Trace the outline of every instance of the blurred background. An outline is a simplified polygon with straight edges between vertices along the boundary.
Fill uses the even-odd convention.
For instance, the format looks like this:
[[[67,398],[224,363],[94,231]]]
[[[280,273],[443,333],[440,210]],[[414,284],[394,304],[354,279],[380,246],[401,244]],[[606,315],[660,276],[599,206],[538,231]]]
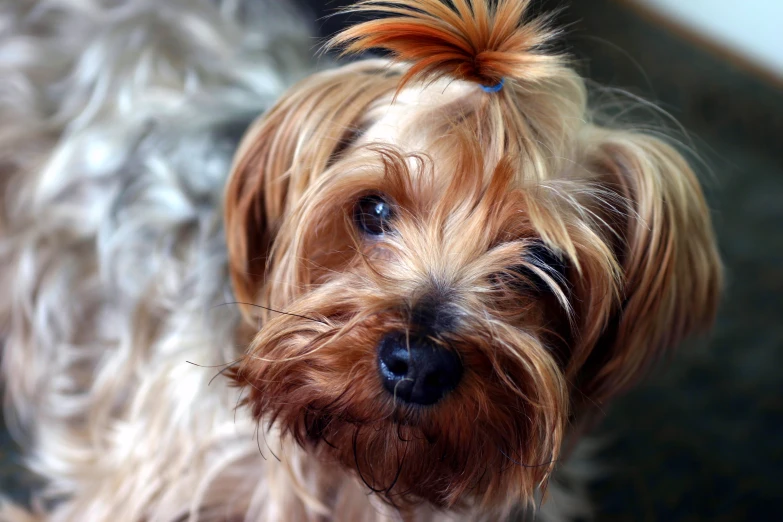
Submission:
[[[783,324],[783,28],[783,0],[686,0],[541,0],[534,3],[542,10],[561,9],[556,17],[565,30],[562,46],[572,55],[579,70],[596,85],[611,86],[650,101],[671,115],[682,127],[648,107],[621,115],[642,124],[664,129],[694,151],[693,157],[706,188],[727,272],[727,288],[716,325],[710,337],[686,344],[669,366],[632,393],[612,405],[597,434],[603,445],[597,458],[603,473],[592,485],[597,521],[783,521]],[[19,472],[13,447],[4,430],[0,430],[0,489],[23,499],[29,483]],[[331,35],[346,23],[346,17],[329,15],[349,1],[295,0],[311,13],[321,36]],[[595,103],[608,104],[618,97],[596,89]]]

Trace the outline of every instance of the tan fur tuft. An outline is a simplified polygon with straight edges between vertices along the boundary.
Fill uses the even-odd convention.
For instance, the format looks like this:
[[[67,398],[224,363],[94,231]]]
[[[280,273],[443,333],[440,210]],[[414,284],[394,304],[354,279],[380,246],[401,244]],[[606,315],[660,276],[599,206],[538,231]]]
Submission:
[[[526,83],[536,82],[556,74],[562,67],[563,58],[543,50],[557,33],[547,27],[543,18],[523,22],[530,0],[499,0],[495,2],[460,0],[404,0],[391,2],[384,0],[364,0],[349,8],[348,12],[383,14],[387,17],[359,23],[337,35],[329,42],[329,46],[342,48],[343,55],[373,49],[383,49],[391,53],[395,61],[408,63],[410,67],[400,80],[400,89],[413,79],[430,80],[446,77],[474,82],[487,86],[492,86],[507,78]]]

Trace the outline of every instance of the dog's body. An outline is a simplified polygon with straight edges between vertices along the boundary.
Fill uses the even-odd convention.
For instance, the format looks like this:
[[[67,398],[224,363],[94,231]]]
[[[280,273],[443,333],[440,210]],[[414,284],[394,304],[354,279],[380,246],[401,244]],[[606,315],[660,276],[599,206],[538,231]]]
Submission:
[[[112,7],[110,3],[7,2],[3,14],[0,172],[3,191],[0,248],[0,310],[7,419],[28,451],[29,466],[48,481],[40,497],[53,509],[52,520],[175,520],[192,512],[214,520],[225,520],[224,503],[236,514],[246,512],[273,521],[283,505],[266,500],[271,495],[255,436],[255,424],[242,412],[234,412],[238,392],[212,376],[239,353],[235,338],[238,314],[235,307],[212,308],[232,300],[227,275],[220,203],[234,151],[247,125],[270,106],[292,80],[311,70],[309,33],[271,3],[133,1]]]
[[[0,189],[0,326],[8,417],[27,447],[30,467],[47,480],[31,516],[7,504],[2,520],[262,520],[495,520],[530,510],[547,490],[541,520],[569,520],[588,512],[576,474],[561,466],[545,488],[568,432],[588,418],[589,402],[606,400],[636,378],[647,360],[711,318],[720,279],[708,215],[695,179],[677,154],[650,138],[600,129],[587,121],[583,81],[555,61],[542,57],[540,77],[511,76],[501,93],[482,92],[467,78],[437,77],[396,90],[408,68],[385,61],[365,61],[309,78],[264,118],[244,132],[296,76],[307,71],[308,33],[265,3],[132,1],[121,5],[63,1],[5,7],[0,30]],[[544,289],[502,289],[500,298],[543,303],[503,319],[491,321],[500,346],[520,349],[518,360],[487,361],[481,338],[461,348],[463,359],[512,369],[521,364],[531,384],[517,384],[523,400],[468,365],[457,388],[424,409],[401,407],[381,389],[374,364],[377,339],[405,322],[437,272],[463,317],[481,305],[482,315],[498,312],[473,294],[497,292],[497,275],[513,256],[526,255],[533,241],[545,243],[572,266],[570,273],[532,264],[523,275]],[[384,253],[363,245],[339,209],[388,185],[400,214],[400,242]],[[521,176],[507,158],[511,129],[501,141],[493,134],[506,111],[494,101],[524,95],[524,115],[514,125],[532,129],[513,152],[531,170]],[[461,414],[430,419],[459,433],[466,416],[472,416],[459,443],[443,432],[426,433],[427,443],[411,442],[432,412],[459,406],[465,400]],[[412,214],[429,205],[443,219],[443,233],[414,238],[433,217],[422,213],[406,226],[401,208]],[[535,219],[496,226],[507,193]],[[359,252],[389,279],[385,288],[350,257]],[[469,163],[478,181],[452,185]],[[340,340],[366,328],[372,343]],[[464,136],[452,126],[464,121],[480,123]],[[232,158],[244,133],[224,202],[223,197]],[[459,208],[479,195],[472,216]],[[490,323],[477,313],[476,336]],[[558,473],[568,478],[570,494],[558,486]],[[240,391],[221,373],[229,365]],[[503,403],[523,409],[512,419]],[[612,316],[642,315],[637,324]],[[522,445],[505,449],[506,439]]]

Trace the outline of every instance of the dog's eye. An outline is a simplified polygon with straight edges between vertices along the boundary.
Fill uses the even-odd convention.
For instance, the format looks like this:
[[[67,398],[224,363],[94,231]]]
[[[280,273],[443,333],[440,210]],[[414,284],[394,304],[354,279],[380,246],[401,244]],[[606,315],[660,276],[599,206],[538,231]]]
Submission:
[[[535,266],[559,285],[566,283],[568,267],[567,263],[546,246],[540,243],[535,243],[526,250],[525,255],[526,261]],[[527,281],[529,286],[537,292],[546,292],[550,287],[537,271],[530,268],[524,265],[512,266],[512,270],[520,275],[524,281]]]
[[[390,221],[393,216],[393,211],[391,205],[382,197],[378,195],[369,195],[360,198],[355,207],[354,212],[354,221],[360,230],[369,235],[378,236],[382,235],[390,230]]]

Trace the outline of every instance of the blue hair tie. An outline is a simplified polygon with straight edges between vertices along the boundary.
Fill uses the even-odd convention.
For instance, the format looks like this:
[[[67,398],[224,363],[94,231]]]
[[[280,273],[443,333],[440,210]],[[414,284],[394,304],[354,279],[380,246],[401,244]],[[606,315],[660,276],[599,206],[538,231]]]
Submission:
[[[505,78],[502,78],[499,83],[493,86],[491,86],[479,85],[482,90],[488,93],[496,93],[500,91],[503,87],[505,82]]]

